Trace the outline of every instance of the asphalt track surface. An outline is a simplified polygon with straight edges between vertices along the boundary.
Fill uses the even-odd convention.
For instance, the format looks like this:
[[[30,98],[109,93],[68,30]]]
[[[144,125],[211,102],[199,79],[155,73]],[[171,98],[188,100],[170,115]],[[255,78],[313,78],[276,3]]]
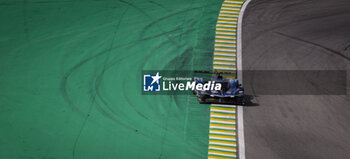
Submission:
[[[270,0],[253,0],[247,7],[243,21],[243,70],[349,70],[350,44],[350,2],[346,0],[294,0],[290,1]],[[270,95],[252,94],[256,97],[252,101],[259,104],[244,107],[244,119],[246,155],[246,159],[296,159],[343,159],[350,158],[350,95]],[[266,85],[266,90],[270,86]]]
[[[142,82],[141,70],[212,70],[212,60],[214,47],[215,27],[222,0],[200,0],[193,1],[183,0],[170,0],[154,1],[150,0],[88,1],[11,1],[0,2],[0,122],[0,159],[113,159],[118,158],[139,159],[143,158],[158,159],[206,158],[208,153],[209,113],[209,105],[200,105],[194,95],[184,96],[146,96],[141,94]]]

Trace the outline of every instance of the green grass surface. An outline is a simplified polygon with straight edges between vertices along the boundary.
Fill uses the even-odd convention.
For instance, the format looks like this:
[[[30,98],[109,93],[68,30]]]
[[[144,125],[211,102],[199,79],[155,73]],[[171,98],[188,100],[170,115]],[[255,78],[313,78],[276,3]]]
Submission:
[[[138,159],[142,158],[165,159],[206,158],[208,146],[209,105],[199,105],[193,95],[169,96],[165,95],[159,96],[141,95],[141,70],[211,70],[215,31],[215,24],[222,1],[198,0],[193,1],[183,0],[172,1],[168,0],[156,1],[147,0],[121,1],[49,1],[23,0],[25,1],[0,1],[0,93],[0,159]]]

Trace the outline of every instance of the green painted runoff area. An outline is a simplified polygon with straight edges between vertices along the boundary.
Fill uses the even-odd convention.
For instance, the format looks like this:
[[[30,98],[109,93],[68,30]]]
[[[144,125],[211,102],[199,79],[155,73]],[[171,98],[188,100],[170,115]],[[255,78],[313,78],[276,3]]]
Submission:
[[[116,1],[110,0],[62,1],[54,0],[1,0],[0,6],[0,159],[194,159],[207,157],[208,145],[209,105],[200,105],[194,95],[142,95],[142,70],[211,70],[213,54],[216,23],[222,0],[124,0]]]

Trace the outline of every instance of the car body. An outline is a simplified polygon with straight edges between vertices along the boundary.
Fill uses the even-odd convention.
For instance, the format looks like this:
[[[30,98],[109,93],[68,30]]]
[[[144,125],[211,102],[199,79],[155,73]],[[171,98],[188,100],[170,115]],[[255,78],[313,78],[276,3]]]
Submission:
[[[244,89],[237,79],[230,78],[226,78],[222,76],[219,73],[215,75],[217,76],[212,77],[210,81],[215,81],[215,83],[221,83],[221,90],[200,90],[194,89],[194,93],[197,97],[198,101],[202,104],[213,103],[232,104],[243,105],[245,104],[244,95]],[[209,82],[208,81],[204,81],[203,78],[195,77],[194,79],[196,83],[200,83],[204,84]]]

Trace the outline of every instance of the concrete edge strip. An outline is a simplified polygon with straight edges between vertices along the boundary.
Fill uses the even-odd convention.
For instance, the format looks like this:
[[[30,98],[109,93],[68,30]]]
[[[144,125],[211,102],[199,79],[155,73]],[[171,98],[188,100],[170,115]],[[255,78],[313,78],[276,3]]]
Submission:
[[[251,1],[252,0],[246,0],[242,7],[241,6],[241,10],[239,14],[237,32],[237,76],[238,80],[243,84],[243,80],[242,56],[242,23],[245,10],[247,6]],[[244,159],[246,158],[245,153],[245,149],[244,130],[243,109],[243,107],[238,107],[237,111],[237,115],[238,121],[237,120],[238,138],[238,148],[239,146],[238,152],[239,150],[238,154],[240,159]]]

